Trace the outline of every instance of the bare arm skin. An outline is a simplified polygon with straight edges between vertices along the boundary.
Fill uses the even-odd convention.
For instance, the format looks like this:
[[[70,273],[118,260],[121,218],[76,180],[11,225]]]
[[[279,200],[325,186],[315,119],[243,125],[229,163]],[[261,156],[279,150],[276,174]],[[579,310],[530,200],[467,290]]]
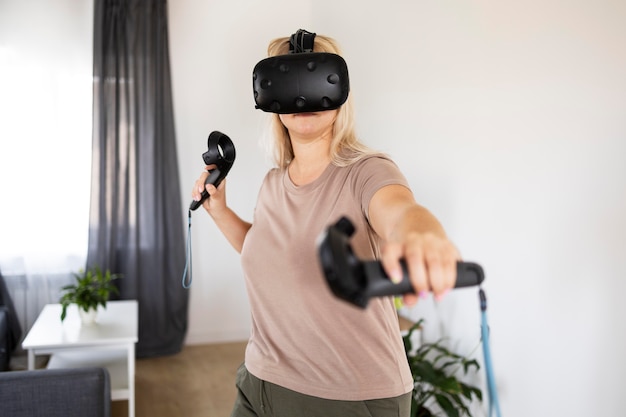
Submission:
[[[389,185],[377,191],[370,201],[369,211],[370,222],[374,230],[385,242],[382,252],[381,261],[386,271],[394,281],[399,281],[402,275],[399,259],[406,258],[411,282],[417,294],[422,298],[431,290],[437,299],[441,298],[454,286],[456,278],[456,261],[461,258],[455,246],[449,241],[441,224],[427,209],[417,204],[410,190],[400,185]],[[407,305],[413,305],[417,300],[416,295],[405,295],[404,300]]]

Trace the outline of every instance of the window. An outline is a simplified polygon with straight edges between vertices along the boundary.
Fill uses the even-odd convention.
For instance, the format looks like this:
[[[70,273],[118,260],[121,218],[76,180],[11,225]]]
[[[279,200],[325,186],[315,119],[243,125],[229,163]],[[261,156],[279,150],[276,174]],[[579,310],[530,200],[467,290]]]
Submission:
[[[66,281],[68,274],[84,266],[87,250],[91,169],[92,79],[92,7],[77,7],[76,2],[62,1],[30,6],[22,2],[8,2],[0,7],[0,125],[0,268],[5,276],[22,276],[22,288],[31,293],[36,290],[41,303],[58,301],[58,287],[50,277],[63,276]],[[49,294],[42,298],[42,291]]]

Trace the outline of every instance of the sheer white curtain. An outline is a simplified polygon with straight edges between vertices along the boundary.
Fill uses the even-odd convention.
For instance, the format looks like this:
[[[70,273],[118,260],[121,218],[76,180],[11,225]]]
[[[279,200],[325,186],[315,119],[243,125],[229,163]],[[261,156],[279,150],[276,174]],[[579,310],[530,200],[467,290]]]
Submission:
[[[4,275],[25,334],[44,304],[58,301],[60,287],[70,279],[72,272],[84,267],[87,252],[92,124],[92,97],[93,3],[84,0],[28,1],[8,0],[0,3],[0,269]]]

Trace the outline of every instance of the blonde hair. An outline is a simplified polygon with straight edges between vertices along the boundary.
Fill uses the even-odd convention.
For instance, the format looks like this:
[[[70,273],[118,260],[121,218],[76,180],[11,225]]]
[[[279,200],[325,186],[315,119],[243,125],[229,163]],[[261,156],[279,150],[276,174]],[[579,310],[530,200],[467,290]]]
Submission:
[[[338,166],[347,166],[375,152],[359,141],[355,129],[354,110],[352,97],[349,93],[347,100],[339,109],[333,128],[333,136],[330,147],[331,162]],[[270,128],[272,135],[270,146],[274,163],[280,168],[286,168],[294,157],[288,130],[282,123],[278,114],[272,114]],[[316,35],[314,42],[314,52],[325,52],[341,55],[341,51],[335,39],[320,35]],[[268,47],[268,57],[289,53],[289,36],[272,40]]]

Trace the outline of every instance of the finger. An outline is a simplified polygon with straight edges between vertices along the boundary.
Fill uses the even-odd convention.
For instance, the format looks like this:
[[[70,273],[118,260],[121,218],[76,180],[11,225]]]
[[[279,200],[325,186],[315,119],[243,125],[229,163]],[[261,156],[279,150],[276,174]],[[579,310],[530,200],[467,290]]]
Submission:
[[[405,257],[411,283],[415,293],[419,298],[426,298],[431,288],[428,280],[427,271],[421,247],[416,246],[406,252]]]
[[[457,262],[460,257],[456,248],[448,241],[444,243],[439,252],[438,260],[440,277],[433,279],[438,279],[437,284],[437,289],[435,293],[436,299],[440,300],[455,286],[457,277]]]
[[[456,283],[457,273],[457,257],[448,257],[442,265],[442,271],[443,275],[444,285],[446,289],[445,291],[454,288]]]
[[[405,294],[403,297],[403,302],[405,306],[410,307],[411,307],[417,304],[418,299],[417,295],[413,294]]]
[[[397,283],[401,282],[403,277],[403,273],[401,265],[399,260],[400,260],[402,253],[402,248],[400,244],[388,243],[382,248],[380,261],[386,273],[389,277],[392,282]]]
[[[213,183],[208,183],[204,185],[205,188],[210,197],[211,198],[207,198],[203,205],[207,211],[209,211],[216,207],[225,205],[225,193],[226,179],[223,179],[217,188]]]
[[[217,188],[212,184],[210,183],[206,183],[204,187],[211,197],[212,196],[217,192]]]
[[[201,194],[204,189],[204,184],[209,174],[207,171],[203,171],[200,175],[198,179],[196,181],[192,190],[192,197],[195,201],[199,201],[201,198]]]
[[[440,300],[449,288],[446,284],[444,270],[441,259],[438,254],[429,253],[426,257],[427,278],[431,289],[434,295],[436,300]]]
[[[223,193],[225,188],[226,179],[223,179],[217,187],[213,184],[212,183],[208,183],[204,184],[204,187],[209,194],[211,196],[212,196],[218,193]]]

